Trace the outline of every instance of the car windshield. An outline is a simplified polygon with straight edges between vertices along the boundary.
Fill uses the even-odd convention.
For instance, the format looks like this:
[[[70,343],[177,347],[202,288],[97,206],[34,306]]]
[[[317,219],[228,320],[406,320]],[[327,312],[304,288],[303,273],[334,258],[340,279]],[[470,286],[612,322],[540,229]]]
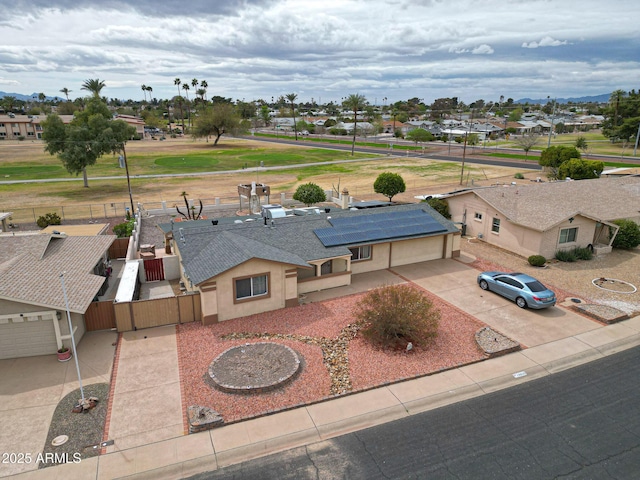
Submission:
[[[534,281],[526,283],[527,287],[533,292],[539,292],[547,290],[547,289],[543,284],[538,281]]]

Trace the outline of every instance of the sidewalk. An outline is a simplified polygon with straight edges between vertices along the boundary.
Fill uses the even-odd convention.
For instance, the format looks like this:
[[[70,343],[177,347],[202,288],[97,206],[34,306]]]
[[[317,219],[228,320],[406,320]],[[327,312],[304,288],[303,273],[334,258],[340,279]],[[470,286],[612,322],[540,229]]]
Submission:
[[[117,478],[179,478],[237,463],[291,448],[316,443],[350,432],[391,421],[512,386],[564,370],[640,344],[640,316],[622,322],[537,346],[504,356],[440,373],[363,392],[312,405],[187,436],[180,435],[179,427],[167,437],[132,433],[128,440],[131,447],[125,448],[118,439],[119,450],[75,464],[28,472],[13,478],[27,479],[80,478],[112,479]],[[163,333],[147,340],[167,345],[173,336],[165,334],[173,327],[162,327]],[[127,407],[120,405],[122,422],[143,423],[132,410],[127,418]],[[175,420],[182,426],[181,412],[174,412]],[[172,405],[181,403],[175,397],[167,399]],[[152,334],[159,328],[135,333]],[[111,432],[118,421],[112,416]],[[163,415],[158,409],[151,415]],[[159,391],[156,400],[163,395]],[[140,392],[146,391],[141,384]]]

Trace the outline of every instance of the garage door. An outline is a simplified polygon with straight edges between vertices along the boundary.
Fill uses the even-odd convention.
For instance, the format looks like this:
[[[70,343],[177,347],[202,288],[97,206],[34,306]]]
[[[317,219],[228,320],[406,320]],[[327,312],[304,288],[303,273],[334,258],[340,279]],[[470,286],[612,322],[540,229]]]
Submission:
[[[0,319],[0,359],[23,357],[50,354],[55,354],[57,349],[56,337],[52,319],[48,315],[44,320],[41,316],[23,318],[21,322],[14,317],[10,319]]]

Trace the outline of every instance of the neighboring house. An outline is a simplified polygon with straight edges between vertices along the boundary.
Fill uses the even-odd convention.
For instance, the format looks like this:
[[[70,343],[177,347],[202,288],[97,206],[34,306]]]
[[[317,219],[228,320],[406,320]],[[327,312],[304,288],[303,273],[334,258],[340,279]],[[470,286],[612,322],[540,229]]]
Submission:
[[[200,292],[202,322],[206,324],[296,305],[301,294],[350,284],[353,274],[375,271],[401,265],[458,256],[460,233],[454,224],[424,203],[355,210],[341,210],[308,215],[277,218],[272,222],[256,217],[240,220],[221,219],[215,226],[210,221],[160,225],[181,262],[182,280],[187,290]]]
[[[145,133],[144,129],[145,123],[144,119],[140,117],[128,115],[116,114],[114,116],[114,120],[121,120],[125,121],[128,125],[133,127],[136,129],[136,133],[140,138],[144,138],[144,133]]]
[[[619,227],[611,223],[613,220],[625,218],[640,222],[640,177],[624,177],[587,180],[487,187],[460,192],[446,197],[453,222],[463,222],[466,226],[466,235],[478,237],[487,242],[526,257],[537,253],[551,259],[557,250],[593,246],[596,252],[607,252]]]
[[[60,345],[71,346],[65,302],[60,275],[64,272],[64,278],[76,345],[85,333],[84,315],[92,301],[106,286],[104,274],[108,249],[116,236],[99,235],[93,236],[67,236],[63,234],[36,234],[0,235],[0,359],[55,354]]]

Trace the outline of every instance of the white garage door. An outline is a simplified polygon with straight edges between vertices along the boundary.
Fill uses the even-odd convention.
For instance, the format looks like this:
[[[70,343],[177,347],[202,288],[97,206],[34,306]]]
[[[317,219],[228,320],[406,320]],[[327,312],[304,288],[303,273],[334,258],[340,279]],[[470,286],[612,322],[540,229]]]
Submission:
[[[51,316],[44,319],[37,317],[39,319],[30,321],[14,322],[12,318],[6,323],[0,323],[0,359],[23,357],[50,354],[55,354],[57,350],[57,346],[55,332]]]

